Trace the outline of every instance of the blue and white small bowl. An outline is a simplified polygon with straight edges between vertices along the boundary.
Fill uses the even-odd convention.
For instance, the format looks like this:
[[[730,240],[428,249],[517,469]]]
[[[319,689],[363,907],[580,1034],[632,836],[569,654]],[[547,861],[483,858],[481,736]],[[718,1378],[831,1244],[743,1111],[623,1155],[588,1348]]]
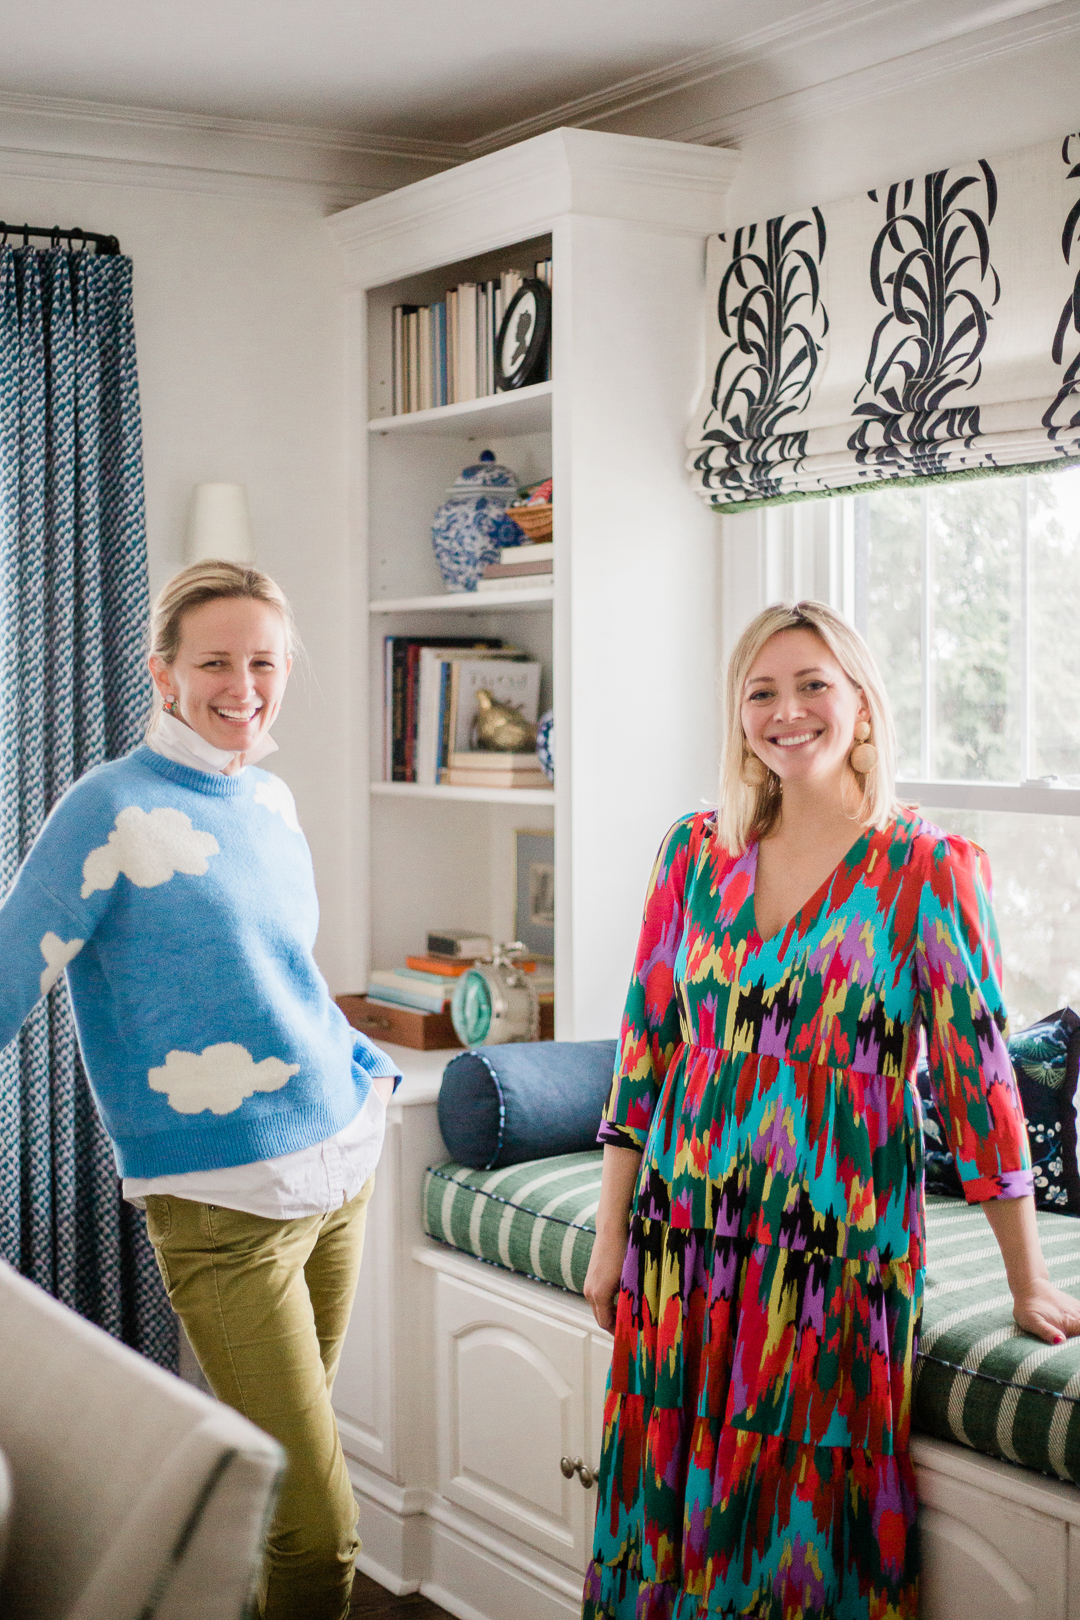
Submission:
[[[436,559],[448,589],[452,591],[474,591],[485,567],[498,561],[502,546],[520,543],[524,538],[522,531],[507,514],[507,506],[517,495],[520,481],[512,470],[496,462],[493,452],[485,449],[476,463],[466,467],[448,490],[446,499],[436,512],[433,521],[432,538]]]
[[[541,767],[549,782],[554,783],[553,718],[553,713],[550,709],[539,720],[537,734],[536,750]]]

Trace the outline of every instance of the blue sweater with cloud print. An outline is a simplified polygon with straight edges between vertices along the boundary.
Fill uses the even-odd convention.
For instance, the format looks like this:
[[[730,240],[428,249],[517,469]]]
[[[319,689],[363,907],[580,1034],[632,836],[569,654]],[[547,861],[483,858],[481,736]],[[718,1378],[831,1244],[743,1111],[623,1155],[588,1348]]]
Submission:
[[[0,909],[0,1047],[13,1039],[35,1002],[66,972],[84,1063],[121,1175],[146,1177],[243,1165],[294,1151],[332,1137],[356,1116],[375,1077],[400,1075],[394,1061],[351,1027],[333,1001],[312,956],[319,914],[310,856],[288,788],[278,777],[252,766],[235,776],[197,772],[141,746],[124,759],[91,769],[56,804]]]

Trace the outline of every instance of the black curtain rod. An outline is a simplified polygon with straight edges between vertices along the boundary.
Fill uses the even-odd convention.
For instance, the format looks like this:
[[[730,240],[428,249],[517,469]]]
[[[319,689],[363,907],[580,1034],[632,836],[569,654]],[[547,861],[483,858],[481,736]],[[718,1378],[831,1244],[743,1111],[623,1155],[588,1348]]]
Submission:
[[[23,237],[22,246],[28,246],[30,237],[43,237],[49,239],[51,246],[58,247],[66,240],[70,248],[77,239],[84,244],[93,244],[98,255],[119,255],[121,251],[117,236],[85,231],[77,227],[65,231],[57,226],[49,228],[10,224],[0,220],[0,245],[6,244],[9,234]]]

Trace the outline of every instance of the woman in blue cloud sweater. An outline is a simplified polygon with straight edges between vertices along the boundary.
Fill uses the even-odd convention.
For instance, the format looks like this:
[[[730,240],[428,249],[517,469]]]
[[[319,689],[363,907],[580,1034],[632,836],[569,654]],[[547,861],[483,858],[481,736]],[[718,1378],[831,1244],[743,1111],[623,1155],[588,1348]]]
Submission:
[[[145,743],[124,759],[92,769],[57,803],[0,910],[0,1045],[12,1039],[33,1005],[65,971],[87,1073],[130,1200],[142,1205],[168,1294],[215,1394],[283,1442],[289,1463],[272,1528],[258,1611],[264,1620],[340,1620],[347,1613],[356,1542],[356,1509],[329,1399],[357,1282],[367,1205],[397,1067],[348,1024],[331,998],[312,956],[318,913],[310,856],[287,787],[255,763],[276,748],[270,737],[290,671],[295,634],[289,605],[275,583],[255,570],[206,561],[184,571],[165,587],[152,614],[150,667],[160,700]]]

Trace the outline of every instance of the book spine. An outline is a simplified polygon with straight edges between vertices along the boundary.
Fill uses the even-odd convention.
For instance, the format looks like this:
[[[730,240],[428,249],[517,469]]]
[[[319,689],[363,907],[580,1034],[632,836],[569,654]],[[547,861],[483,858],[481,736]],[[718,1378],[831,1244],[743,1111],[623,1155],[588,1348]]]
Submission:
[[[430,409],[432,402],[432,361],[431,314],[429,305],[418,309],[418,406],[419,410]]]
[[[492,579],[545,576],[553,574],[553,564],[551,559],[535,561],[522,561],[509,564],[492,564],[484,567],[482,579]]]
[[[404,402],[404,376],[403,369],[404,347],[404,319],[403,306],[394,306],[392,314],[392,415],[402,414]]]
[[[457,382],[459,335],[459,303],[457,289],[449,289],[446,294],[447,316],[447,374],[448,404],[458,402]]]
[[[457,397],[459,401],[471,401],[477,398],[476,355],[477,312],[477,286],[473,283],[465,283],[458,286],[458,376]]]
[[[443,660],[441,667],[438,736],[436,756],[436,780],[438,780],[438,772],[447,762],[451,744],[450,715],[450,697],[451,699],[453,662]]]
[[[412,783],[416,781],[417,688],[420,647],[410,644],[407,648],[406,670],[404,735],[405,769],[404,781]]]
[[[407,327],[409,336],[408,349],[408,412],[414,412],[419,409],[420,387],[420,352],[419,333],[420,323],[419,310],[415,309],[407,316]]]
[[[407,673],[408,647],[403,638],[392,637],[392,680],[390,697],[392,712],[392,757],[391,780],[398,782],[407,782]]]
[[[444,406],[448,403],[446,383],[446,305],[444,301],[432,306],[435,319],[434,344],[435,368],[436,383],[434,403],[438,406]]]

